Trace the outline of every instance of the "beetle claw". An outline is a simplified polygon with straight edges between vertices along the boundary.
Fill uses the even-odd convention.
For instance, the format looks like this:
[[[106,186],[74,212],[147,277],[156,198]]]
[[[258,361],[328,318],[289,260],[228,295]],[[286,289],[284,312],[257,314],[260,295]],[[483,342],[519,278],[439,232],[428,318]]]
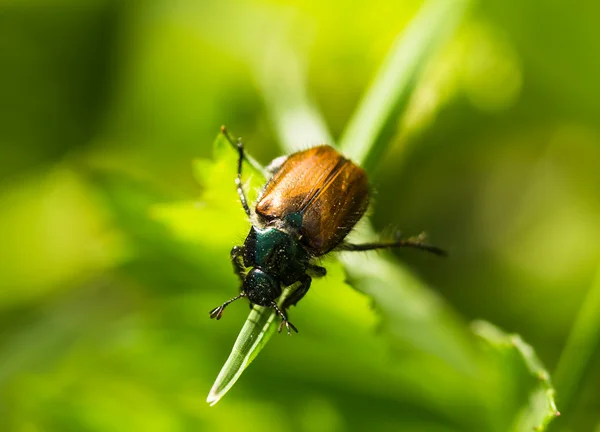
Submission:
[[[242,297],[246,297],[246,293],[242,292],[237,296],[227,301],[220,306],[215,308],[214,309],[210,311],[210,318],[213,319],[220,320],[225,308],[231,303]]]
[[[290,322],[286,319],[284,320],[282,320],[279,326],[279,332],[280,334],[284,325],[285,325],[287,330],[287,334],[290,335],[291,335],[291,330],[294,330],[294,332],[298,333],[298,331],[296,327]]]
[[[210,318],[213,319],[220,320],[224,311],[224,306],[222,305],[210,311]]]

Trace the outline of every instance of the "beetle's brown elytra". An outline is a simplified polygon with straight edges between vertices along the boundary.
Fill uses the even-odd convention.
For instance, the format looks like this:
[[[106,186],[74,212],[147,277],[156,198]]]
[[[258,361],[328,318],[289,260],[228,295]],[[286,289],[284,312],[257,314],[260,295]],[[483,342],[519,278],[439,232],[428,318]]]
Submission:
[[[286,216],[295,213],[303,214],[300,232],[302,245],[314,256],[321,256],[331,251],[343,240],[366,211],[369,200],[367,176],[363,169],[344,157],[330,146],[324,145],[292,154],[268,182],[256,205],[255,211],[259,217],[267,223],[273,220],[284,220]]]

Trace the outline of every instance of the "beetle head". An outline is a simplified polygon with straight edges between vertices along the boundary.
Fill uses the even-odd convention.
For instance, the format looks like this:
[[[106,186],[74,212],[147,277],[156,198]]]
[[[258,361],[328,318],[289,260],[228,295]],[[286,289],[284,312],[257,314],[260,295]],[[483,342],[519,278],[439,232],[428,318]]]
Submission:
[[[282,290],[279,282],[273,277],[259,268],[255,267],[244,277],[243,290],[251,302],[263,306],[271,306],[272,302],[281,295]]]

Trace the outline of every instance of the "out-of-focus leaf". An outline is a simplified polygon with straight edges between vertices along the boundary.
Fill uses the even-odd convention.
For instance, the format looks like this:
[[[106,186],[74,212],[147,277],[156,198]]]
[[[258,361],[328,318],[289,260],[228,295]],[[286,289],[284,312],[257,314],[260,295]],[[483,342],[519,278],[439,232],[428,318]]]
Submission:
[[[419,77],[430,59],[455,30],[462,18],[470,2],[469,0],[452,1],[440,0],[430,0],[424,4],[418,14],[398,37],[354,115],[350,120],[340,141],[341,149],[368,170],[372,170],[377,164],[393,137],[399,117],[407,106]]]
[[[456,369],[465,372],[474,368],[474,348],[468,334],[467,327],[437,294],[423,286],[423,283],[399,263],[386,259],[382,254],[365,257],[365,254],[344,253],[339,256],[345,266],[351,285],[373,298],[374,304],[383,316],[384,330],[389,331],[395,343],[400,343],[441,358]],[[361,230],[359,238],[361,242],[376,237],[372,235],[365,235]]]
[[[512,380],[515,401],[526,396],[526,403],[518,411],[510,430],[516,432],[545,431],[550,422],[560,414],[555,404],[555,391],[548,372],[537,356],[533,348],[528,344],[517,334],[507,334],[495,326],[485,321],[476,321],[473,325],[473,330],[484,342],[487,348],[491,348],[492,359],[497,361],[498,367],[504,372],[503,380]]]
[[[2,243],[0,250],[0,304],[3,309],[25,303],[46,295],[72,281],[84,280],[92,275],[100,274],[125,258],[128,251],[121,235],[110,226],[110,218],[99,204],[98,196],[75,171],[64,165],[60,165],[51,170],[39,172],[8,188],[0,191],[0,236]]]
[[[589,290],[582,304],[572,328],[566,345],[561,355],[555,375],[556,386],[561,393],[561,399],[567,407],[571,402],[583,379],[592,365],[591,361],[600,344],[600,315],[598,311],[600,307],[600,265]]]

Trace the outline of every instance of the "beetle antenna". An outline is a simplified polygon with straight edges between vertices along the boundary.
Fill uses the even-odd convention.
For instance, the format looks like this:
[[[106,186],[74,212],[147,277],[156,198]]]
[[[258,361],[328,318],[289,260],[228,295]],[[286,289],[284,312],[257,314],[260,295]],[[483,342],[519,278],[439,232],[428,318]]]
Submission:
[[[294,330],[297,334],[298,332],[297,328],[292,324],[292,323],[288,321],[286,314],[280,310],[280,309],[275,301],[274,300],[271,304],[271,305],[279,316],[282,318],[282,322],[280,323],[279,330],[277,331],[281,332],[283,325],[285,325],[287,330],[288,335],[292,335],[290,330]]]
[[[210,311],[210,318],[213,319],[220,320],[224,311],[225,308],[231,303],[243,297],[246,297],[246,293],[242,292],[237,296],[225,302],[220,306]]]

